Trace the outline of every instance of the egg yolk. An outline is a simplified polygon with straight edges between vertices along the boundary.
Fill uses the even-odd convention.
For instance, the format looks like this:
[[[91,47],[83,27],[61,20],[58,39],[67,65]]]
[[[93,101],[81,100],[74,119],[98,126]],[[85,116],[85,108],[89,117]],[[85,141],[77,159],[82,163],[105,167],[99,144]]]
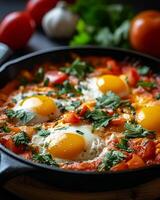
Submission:
[[[83,137],[83,136],[77,134],[71,133],[64,133],[60,138],[53,140],[52,141],[48,147],[48,150],[51,155],[58,158],[66,159],[71,160],[75,158],[82,152],[85,150],[85,141]]]
[[[159,132],[160,130],[160,105],[154,105],[156,106],[143,107],[137,114],[136,118],[138,123],[143,127],[149,130],[151,130]]]
[[[102,75],[104,76],[100,76],[97,80],[97,85],[100,91],[104,93],[109,92],[107,91],[111,91],[122,97],[127,96],[128,94],[128,87],[126,83],[119,77],[114,75]]]
[[[25,109],[25,108],[32,111],[37,113],[37,114],[45,116],[48,115],[52,114],[56,112],[57,107],[54,101],[49,97],[41,95],[35,95],[37,96],[28,97],[23,100],[20,105]]]

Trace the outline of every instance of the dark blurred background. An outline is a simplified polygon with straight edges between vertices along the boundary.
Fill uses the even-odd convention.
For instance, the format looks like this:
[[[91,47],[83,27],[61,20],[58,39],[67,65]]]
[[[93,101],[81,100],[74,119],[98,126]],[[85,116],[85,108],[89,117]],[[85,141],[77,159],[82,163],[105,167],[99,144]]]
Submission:
[[[145,9],[160,9],[160,0],[117,0],[116,2],[120,3],[129,4],[133,6],[135,10],[135,11],[139,11]],[[0,0],[0,19],[6,15],[8,13],[12,11],[19,10],[23,9],[27,0]]]

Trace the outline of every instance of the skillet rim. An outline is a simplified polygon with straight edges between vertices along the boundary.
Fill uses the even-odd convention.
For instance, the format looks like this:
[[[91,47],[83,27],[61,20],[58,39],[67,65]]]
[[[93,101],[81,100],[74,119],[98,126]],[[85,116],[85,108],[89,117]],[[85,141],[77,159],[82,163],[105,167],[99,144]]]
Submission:
[[[131,169],[120,171],[115,171],[117,172],[111,171],[102,172],[94,171],[81,171],[67,170],[60,168],[52,166],[40,164],[29,160],[25,159],[9,150],[2,145],[0,143],[0,150],[7,155],[15,160],[23,163],[28,165],[25,167],[31,167],[43,170],[46,169],[52,172],[57,171],[55,172],[61,173],[78,175],[97,176],[101,175],[105,176],[110,175],[115,175],[119,174],[124,175],[129,173],[135,172],[139,173],[145,170],[146,172],[149,170],[160,169],[160,165],[158,164],[143,167],[135,169]],[[52,48],[45,50],[41,50],[36,52],[30,53],[20,57],[7,62],[3,64],[0,68],[0,73],[4,71],[7,68],[17,63],[42,55],[50,53],[65,51],[82,51],[91,50],[112,51],[124,53],[128,53],[134,56],[138,56],[139,57],[143,60],[145,59],[149,59],[160,64],[160,59],[154,57],[143,53],[134,51],[135,50],[129,50],[120,48],[110,47],[112,48],[102,47],[92,46],[88,46],[82,47],[84,46],[70,47],[66,46],[62,46],[60,47]]]

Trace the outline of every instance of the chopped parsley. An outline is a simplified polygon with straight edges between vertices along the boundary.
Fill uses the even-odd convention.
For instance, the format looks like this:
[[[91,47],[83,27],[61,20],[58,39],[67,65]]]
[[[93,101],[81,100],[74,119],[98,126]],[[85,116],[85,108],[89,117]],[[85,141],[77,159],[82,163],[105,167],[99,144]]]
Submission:
[[[34,154],[32,158],[33,160],[39,163],[49,165],[58,167],[59,165],[55,162],[57,161],[53,160],[50,154]]]
[[[130,100],[123,100],[117,95],[111,91],[109,91],[109,92],[101,97],[97,98],[96,100],[97,100],[96,104],[96,108],[103,108],[101,109],[106,108],[116,109],[120,106],[123,107],[128,107],[134,115],[135,111],[135,109],[134,108],[129,101]]]
[[[147,75],[149,71],[150,70],[148,66],[145,65],[143,66],[138,67],[138,71],[139,75]]]
[[[134,123],[127,123],[129,122],[125,123],[125,128],[127,129],[123,132],[126,138],[140,138],[147,137],[147,136],[155,134],[155,133],[154,131],[150,131],[146,129],[144,129],[141,125]]]
[[[13,119],[15,118],[20,120],[23,124],[26,124],[32,120],[35,116],[35,114],[31,112],[26,112],[23,110],[16,110],[16,111],[9,109],[11,110],[6,110],[6,116],[7,114],[8,118]]]
[[[65,110],[70,111],[70,110],[74,110],[80,106],[81,102],[79,101],[72,101],[70,104],[70,105],[65,106]]]
[[[148,88],[152,89],[157,87],[157,84],[154,82],[140,81],[138,82],[138,86],[140,86],[144,88]]]
[[[4,124],[0,129],[0,131],[7,133],[9,133],[11,131],[9,127],[8,126]]]
[[[58,90],[57,93],[57,95],[60,95],[58,96],[66,94],[71,96],[75,96],[76,93],[77,95],[81,94],[79,90],[77,90],[74,86],[70,84],[68,80],[67,80],[62,83],[64,84],[57,84],[56,86]]]
[[[27,145],[28,144],[30,140],[27,134],[23,131],[19,133],[18,133],[13,136],[12,137],[13,140],[16,146],[22,145],[20,144]]]
[[[108,170],[115,165],[119,163],[127,157],[122,153],[122,152],[114,150],[111,150],[107,152],[103,159],[101,163],[98,167],[98,171],[106,171]]]
[[[92,111],[87,111],[85,115],[85,118],[89,120],[93,123],[93,128],[96,129],[102,127],[106,127],[112,119],[116,118],[119,115],[115,115],[111,116],[109,115],[105,112],[99,109],[95,109]]]
[[[115,146],[118,147],[118,148],[128,152],[132,152],[133,151],[129,148],[128,147],[128,139],[126,138],[122,138],[120,142],[121,143],[119,143]]]
[[[110,108],[114,109],[118,108],[121,102],[121,100],[119,96],[114,93],[110,91],[109,92],[101,97],[97,98],[96,101],[97,99],[96,107],[99,108]]]
[[[35,74],[34,81],[35,83],[39,83],[43,81],[44,77],[45,74],[44,69],[43,67],[40,67]]]
[[[40,136],[45,137],[51,134],[50,133],[49,131],[44,129],[41,129],[36,133]]]
[[[61,68],[61,72],[62,71],[70,75],[76,76],[77,78],[82,79],[86,76],[87,73],[89,73],[93,72],[94,69],[93,66],[92,66],[86,62],[85,61],[81,61],[78,59],[76,59],[71,65],[70,67],[65,67]]]

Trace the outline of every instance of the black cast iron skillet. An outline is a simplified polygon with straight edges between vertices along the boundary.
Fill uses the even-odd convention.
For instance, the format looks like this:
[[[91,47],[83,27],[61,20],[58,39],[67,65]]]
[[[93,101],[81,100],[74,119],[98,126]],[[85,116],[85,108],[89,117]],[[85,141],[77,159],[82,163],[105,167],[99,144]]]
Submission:
[[[103,191],[112,190],[118,188],[122,188],[131,187],[143,183],[160,176],[160,166],[158,165],[132,170],[128,170],[119,172],[107,172],[103,173],[91,172],[67,171],[58,168],[37,164],[30,161],[26,160],[11,152],[1,145],[0,146],[1,153],[0,174],[0,182],[2,185],[7,181],[12,178],[19,175],[25,175],[49,184],[66,189],[85,191]],[[70,54],[74,53],[85,56],[95,55],[96,56],[111,56],[114,58],[121,60],[128,58],[132,61],[139,61],[146,65],[151,67],[154,72],[159,73],[160,71],[160,60],[155,58],[131,51],[126,50],[109,48],[88,47],[74,48],[63,47],[54,49],[42,52],[34,53],[25,56],[9,62],[0,67],[0,87],[3,87],[6,83],[15,78],[18,73],[21,69],[32,69],[36,64],[40,64],[47,61],[59,62],[66,61],[70,60]]]

